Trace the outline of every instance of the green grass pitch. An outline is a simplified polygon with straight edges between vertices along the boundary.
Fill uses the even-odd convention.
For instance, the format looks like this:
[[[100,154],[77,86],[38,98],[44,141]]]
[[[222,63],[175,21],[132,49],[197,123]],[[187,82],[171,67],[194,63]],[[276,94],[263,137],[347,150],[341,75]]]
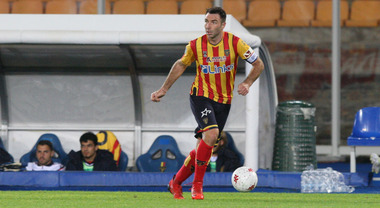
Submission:
[[[221,208],[226,207],[230,208],[243,207],[284,207],[288,208],[297,207],[331,207],[335,208],[342,207],[380,207],[380,195],[376,194],[312,194],[290,193],[258,193],[252,192],[248,193],[228,192],[204,192],[205,200],[201,201],[196,201],[191,199],[190,192],[184,192],[185,200],[174,200],[169,192],[109,192],[77,191],[0,191],[0,207],[3,208],[38,208],[49,208],[64,207],[71,208],[75,207],[84,208],[89,208],[128,207],[151,208],[164,207],[177,207],[181,208],[188,207],[204,207]]]

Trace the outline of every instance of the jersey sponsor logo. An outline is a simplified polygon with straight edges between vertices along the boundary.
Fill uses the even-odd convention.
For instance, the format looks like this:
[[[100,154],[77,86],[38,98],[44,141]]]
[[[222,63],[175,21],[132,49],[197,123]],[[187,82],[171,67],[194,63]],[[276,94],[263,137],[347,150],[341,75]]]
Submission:
[[[250,48],[244,53],[244,57],[247,59],[252,56],[253,53],[254,55],[254,52],[252,48]]]
[[[205,74],[214,74],[225,73],[233,70],[234,68],[234,64],[230,64],[232,65],[229,65],[225,66],[227,65],[219,66],[220,67],[216,66],[215,66],[213,70],[212,71],[212,67],[209,65],[200,65],[201,67],[202,72]]]
[[[225,62],[227,58],[225,57],[227,56],[223,56],[219,57],[208,57],[206,58],[206,62],[210,63],[211,62]]]

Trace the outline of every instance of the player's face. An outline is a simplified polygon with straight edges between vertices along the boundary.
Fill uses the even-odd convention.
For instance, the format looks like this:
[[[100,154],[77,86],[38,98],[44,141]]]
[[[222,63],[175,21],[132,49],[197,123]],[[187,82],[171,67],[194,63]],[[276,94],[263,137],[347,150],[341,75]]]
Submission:
[[[50,149],[51,148],[47,145],[39,145],[37,146],[36,155],[38,162],[38,164],[41,166],[49,165],[51,162],[51,158],[53,157],[54,153],[54,151]]]
[[[206,34],[209,40],[214,41],[220,41],[222,37],[222,32],[224,28],[226,23],[224,22],[222,22],[222,20],[219,14],[211,14],[207,13],[205,19],[205,28]]]
[[[86,142],[81,142],[81,151],[83,156],[86,161],[93,161],[96,155],[96,151],[98,150],[98,146],[93,143],[93,141],[89,140]]]

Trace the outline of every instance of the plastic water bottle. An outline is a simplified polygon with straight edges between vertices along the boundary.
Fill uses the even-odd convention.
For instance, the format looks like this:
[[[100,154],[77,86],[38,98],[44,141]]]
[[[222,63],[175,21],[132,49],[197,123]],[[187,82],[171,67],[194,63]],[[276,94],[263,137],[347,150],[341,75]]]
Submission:
[[[216,172],[216,164],[217,156],[212,156],[210,159],[210,172]]]
[[[339,192],[352,193],[355,189],[351,186],[347,186],[344,182],[344,177],[342,173],[336,171],[329,167],[325,169],[318,169],[314,170],[312,166],[308,166],[306,170],[302,172],[301,179],[301,193],[326,193]]]

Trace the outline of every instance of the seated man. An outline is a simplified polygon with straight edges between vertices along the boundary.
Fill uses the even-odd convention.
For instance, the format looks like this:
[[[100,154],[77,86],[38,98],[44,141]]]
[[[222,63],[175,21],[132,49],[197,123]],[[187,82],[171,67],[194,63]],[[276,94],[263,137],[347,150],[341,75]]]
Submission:
[[[116,163],[113,159],[113,154],[106,150],[102,150],[98,149],[98,143],[97,136],[91,132],[87,132],[82,135],[80,139],[81,150],[76,152],[72,151],[68,154],[69,160],[65,170],[84,171],[118,171]]]
[[[36,162],[29,162],[26,167],[27,172],[28,171],[60,171],[65,170],[65,168],[62,164],[55,162],[52,161],[52,157],[54,156],[54,152],[53,147],[51,142],[46,140],[42,140],[38,142],[36,150],[36,157],[38,161]]]
[[[213,151],[208,167],[207,166],[207,171],[216,172],[232,172],[239,167],[242,166],[236,153],[233,151],[227,148],[227,144],[228,142],[226,134],[223,130],[220,137],[220,141],[213,147]]]

